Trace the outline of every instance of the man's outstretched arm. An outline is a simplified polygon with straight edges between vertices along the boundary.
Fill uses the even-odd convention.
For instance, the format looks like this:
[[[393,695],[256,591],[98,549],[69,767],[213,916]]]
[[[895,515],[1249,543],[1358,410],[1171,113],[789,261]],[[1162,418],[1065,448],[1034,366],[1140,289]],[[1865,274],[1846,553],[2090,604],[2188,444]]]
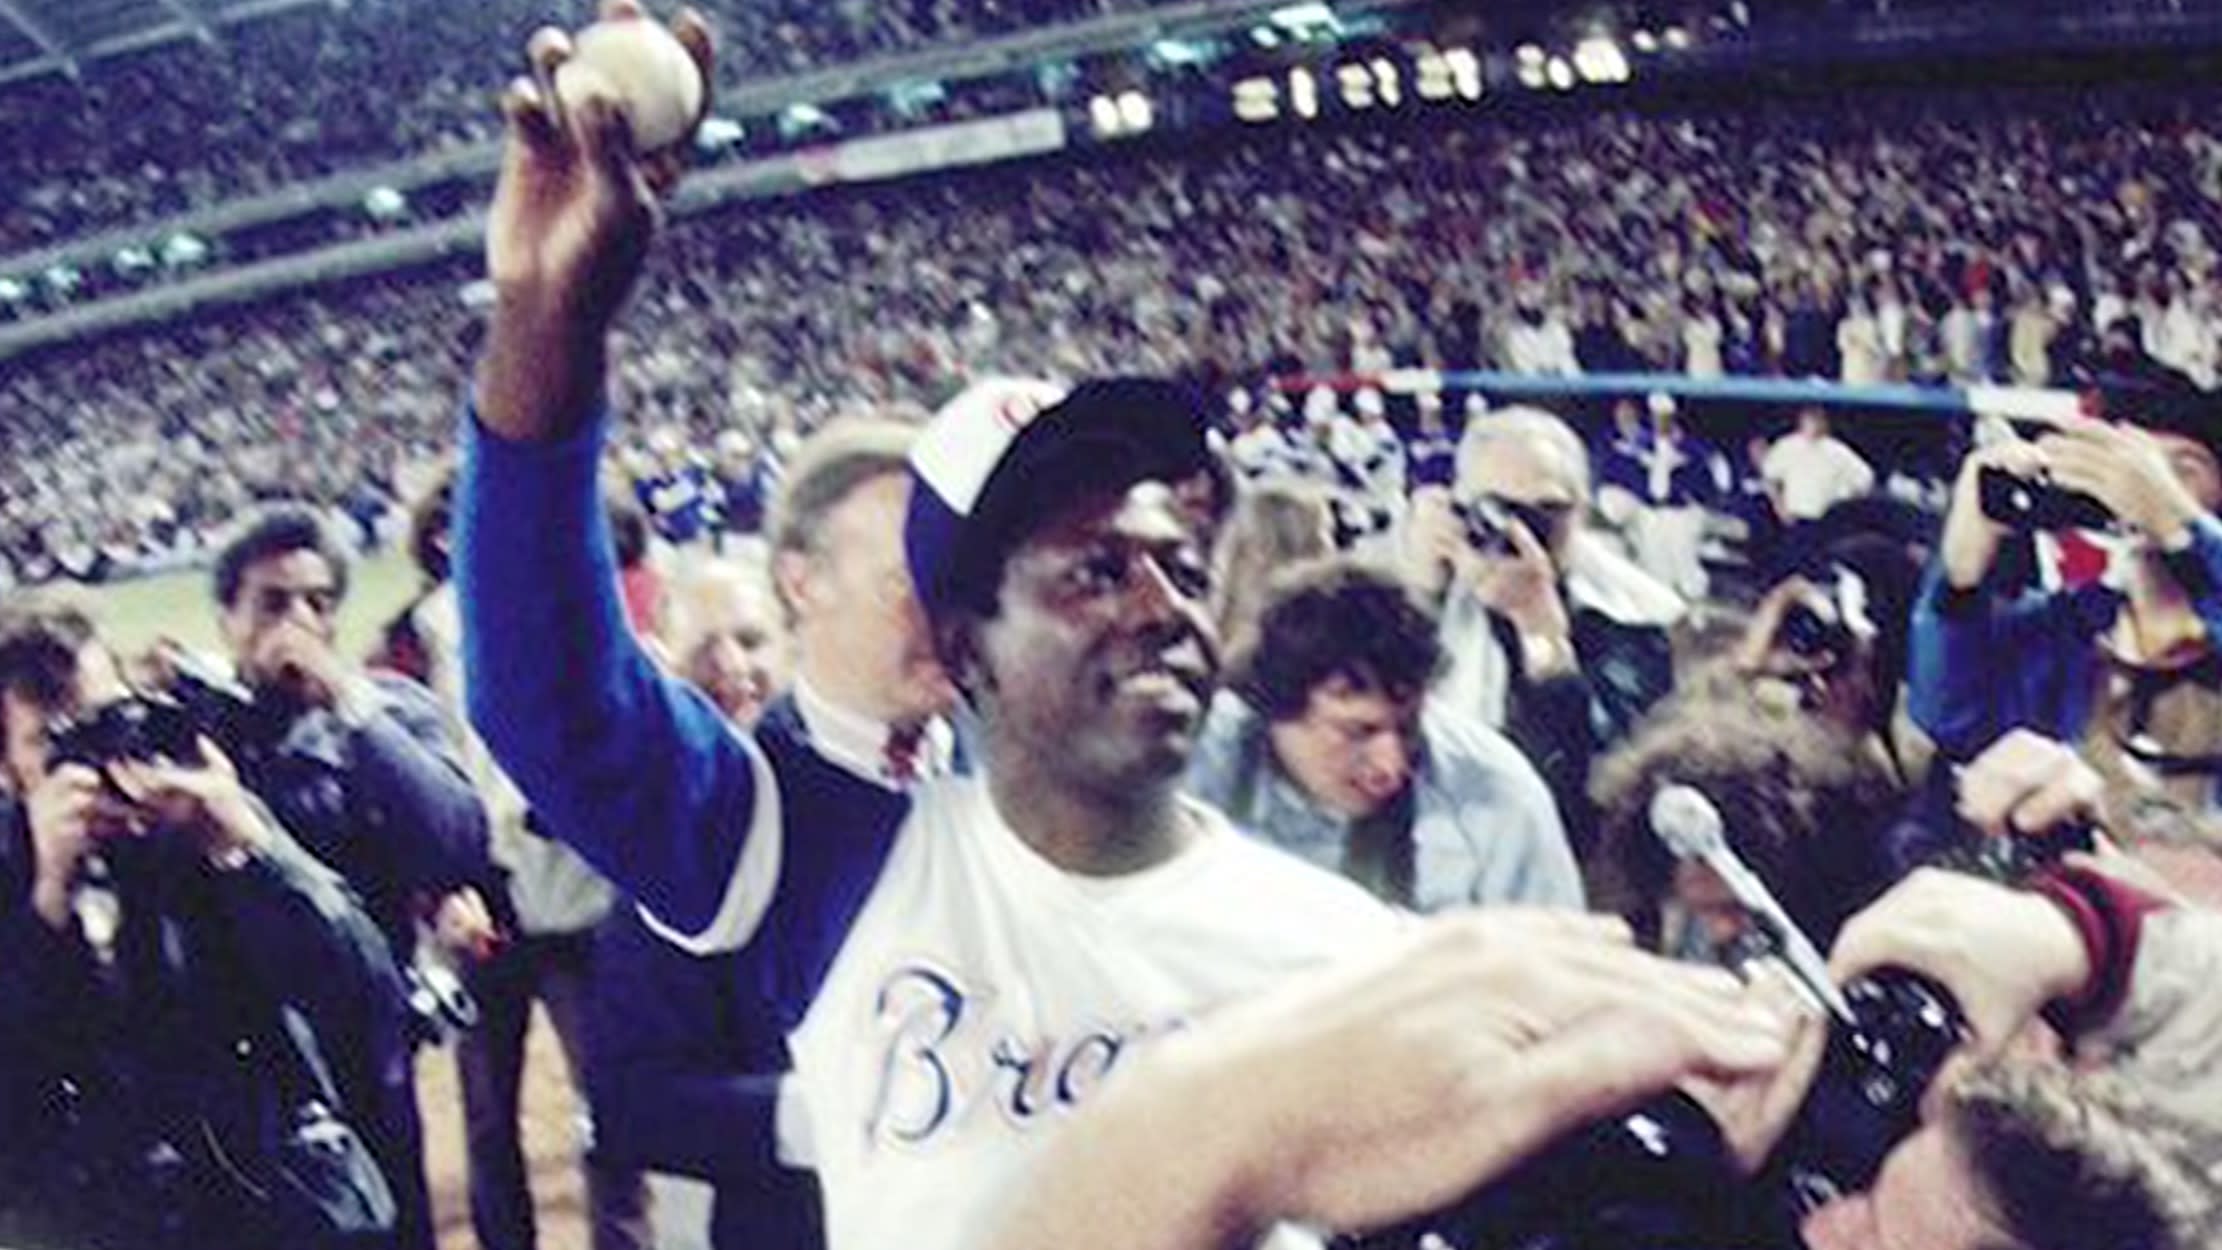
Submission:
[[[636,154],[619,102],[590,74],[558,103],[551,84],[571,49],[567,35],[550,27],[534,34],[528,49],[533,74],[513,82],[503,101],[507,132],[501,175],[488,225],[488,267],[498,298],[463,435],[464,461],[457,492],[457,566],[471,719],[493,756],[524,793],[543,829],[580,849],[601,871],[641,902],[664,935],[700,951],[739,945],[768,904],[778,865],[777,797],[762,759],[706,701],[660,671],[630,632],[618,594],[616,562],[599,488],[608,332],[637,277],[658,220],[656,186],[669,183],[672,157]],[[710,61],[707,27],[689,11],[672,24],[708,82]],[[633,0],[607,0],[603,21],[648,21]]]

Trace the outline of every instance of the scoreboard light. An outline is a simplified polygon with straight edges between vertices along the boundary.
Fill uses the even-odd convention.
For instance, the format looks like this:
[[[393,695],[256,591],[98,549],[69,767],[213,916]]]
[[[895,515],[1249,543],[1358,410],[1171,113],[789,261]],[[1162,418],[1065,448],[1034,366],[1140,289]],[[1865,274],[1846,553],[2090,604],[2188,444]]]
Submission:
[[[1376,57],[1368,63],[1374,79],[1377,95],[1384,104],[1392,108],[1400,105],[1403,98],[1401,75],[1397,65],[1385,57]]]
[[[1090,99],[1089,110],[1092,131],[1098,139],[1107,139],[1117,136],[1121,132],[1122,121],[1117,101],[1109,95],[1098,94]]]
[[[1606,36],[1598,35],[1583,39],[1577,46],[1573,56],[1573,63],[1582,80],[1594,84],[1615,84],[1627,82],[1631,76],[1631,69],[1625,54],[1616,41]]]
[[[1154,106],[1149,96],[1138,90],[1130,90],[1121,94],[1117,100],[1118,115],[1127,135],[1139,134],[1150,130],[1154,124]]]
[[[1461,47],[1448,50],[1443,54],[1443,59],[1450,69],[1453,85],[1460,96],[1468,100],[1479,100],[1484,92],[1480,58],[1470,49]]]
[[[1422,49],[1414,59],[1414,87],[1416,95],[1423,101],[1438,102],[1450,99],[1455,94],[1455,85],[1448,58],[1442,53],[1430,47]]]
[[[1291,107],[1299,117],[1309,120],[1317,117],[1319,112],[1318,86],[1316,78],[1309,69],[1299,66],[1289,72],[1289,92]]]
[[[1274,78],[1259,76],[1238,81],[1233,88],[1233,112],[1239,120],[1251,123],[1262,123],[1277,119],[1280,115],[1280,88]]]
[[[1154,105],[1148,96],[1139,90],[1130,89],[1116,95],[1098,94],[1090,99],[1089,112],[1092,133],[1100,140],[1137,136],[1150,130],[1154,125]]]
[[[1341,100],[1346,107],[1355,110],[1371,109],[1376,102],[1374,77],[1365,65],[1353,62],[1337,67],[1336,76]]]

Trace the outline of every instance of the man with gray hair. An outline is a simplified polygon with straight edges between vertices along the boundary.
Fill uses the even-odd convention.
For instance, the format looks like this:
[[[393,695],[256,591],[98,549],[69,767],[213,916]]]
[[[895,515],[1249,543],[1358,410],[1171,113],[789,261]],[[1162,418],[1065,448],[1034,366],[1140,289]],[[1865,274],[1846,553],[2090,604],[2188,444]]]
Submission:
[[[880,803],[906,804],[913,786],[951,768],[955,737],[945,717],[955,695],[932,650],[905,563],[901,531],[911,488],[907,459],[917,431],[894,421],[851,419],[830,424],[800,446],[770,504],[766,527],[771,581],[794,646],[794,686],[769,704],[756,724],[757,739],[813,761],[821,780],[855,787]],[[772,1143],[792,1113],[781,1019],[773,1006],[734,987],[755,983],[744,953],[670,949],[665,932],[644,912],[620,917],[602,934],[610,955],[599,975],[597,1008],[606,1040],[595,1052],[592,1076],[599,1146],[628,1164],[692,1175],[717,1187],[710,1243],[719,1250],[807,1250],[824,1242],[816,1180],[777,1153]],[[854,829],[797,829],[803,837],[850,838]]]
[[[1418,589],[1442,602],[1442,637],[1450,665],[1437,697],[1505,733],[1525,751],[1549,784],[1577,853],[1587,852],[1594,832],[1586,786],[1592,757],[1625,736],[1648,708],[1674,687],[1669,629],[1685,608],[1675,595],[1584,529],[1591,488],[1588,456],[1577,434],[1554,414],[1514,407],[1469,424],[1460,446],[1452,489],[1422,491],[1415,499],[1407,549]]]
[[[907,457],[917,431],[893,422],[858,419],[831,424],[800,446],[771,505],[768,527],[771,583],[793,636],[797,660],[793,694],[766,712],[767,723],[791,716],[817,751],[848,770],[902,786],[924,772],[945,770],[954,743],[942,717],[954,704],[954,691],[941,668],[910,582],[900,535],[910,492]]]

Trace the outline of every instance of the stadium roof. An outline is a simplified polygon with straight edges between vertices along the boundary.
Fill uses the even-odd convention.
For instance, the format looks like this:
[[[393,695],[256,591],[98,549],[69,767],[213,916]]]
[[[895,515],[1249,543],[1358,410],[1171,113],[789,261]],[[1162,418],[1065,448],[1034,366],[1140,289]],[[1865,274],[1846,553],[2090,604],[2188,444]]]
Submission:
[[[70,73],[87,61],[181,38],[221,39],[224,27],[275,12],[314,5],[330,6],[333,0],[0,0],[0,83],[45,73]]]

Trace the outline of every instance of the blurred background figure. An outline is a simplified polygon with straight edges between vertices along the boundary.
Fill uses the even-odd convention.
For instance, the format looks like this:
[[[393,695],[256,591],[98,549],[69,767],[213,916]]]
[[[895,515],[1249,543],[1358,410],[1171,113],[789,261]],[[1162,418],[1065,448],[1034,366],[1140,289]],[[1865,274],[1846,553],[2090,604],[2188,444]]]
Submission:
[[[752,725],[787,682],[786,649],[775,610],[764,588],[764,572],[727,559],[700,563],[675,589],[674,627],[671,646],[680,675],[697,686],[737,725]]]
[[[983,378],[1150,375],[1207,397],[1215,458],[1177,493],[1180,518],[1211,543],[1209,611],[1238,684],[1210,703],[1193,787],[1267,841],[1414,910],[1595,900],[1677,953],[1720,960],[1753,936],[1717,875],[1662,857],[1645,806],[1666,783],[1700,785],[1727,812],[1728,838],[1819,935],[1843,928],[1920,864],[1989,872],[2055,804],[2049,787],[1986,829],[1961,810],[2008,765],[2098,788],[2067,806],[2151,876],[2135,895],[2046,896],[2110,969],[2149,924],[2169,977],[2114,975],[2056,1005],[2055,1035],[2077,1035],[2125,985],[2191,987],[2108,1023],[2194,1019],[2216,977],[2181,917],[2222,903],[2222,559],[2222,87],[2222,3],[1820,4],[1757,0],[1704,11],[1538,1],[1509,16],[1448,2],[1168,8],[1155,0],[701,1],[720,34],[711,110],[657,165],[688,170],[595,377],[541,351],[532,378],[608,399],[604,487],[625,622],[703,725],[752,732],[826,792],[881,813],[982,762],[918,604],[900,537],[916,425]],[[473,248],[505,134],[491,95],[526,65],[526,33],[593,15],[543,0],[248,5],[15,0],[1,12],[0,293],[0,620],[42,617],[47,590],[78,584],[132,694],[200,709],[259,819],[175,822],[229,846],[179,868],[186,902],[251,909],[251,928],[321,948],[374,920],[399,974],[393,1030],[315,1020],[339,1110],[394,1191],[397,1246],[648,1245],[641,1169],[671,1169],[715,1189],[713,1213],[659,1207],[657,1244],[813,1250],[827,1242],[807,1146],[781,1134],[787,1027],[769,1005],[791,962],[676,953],[539,823],[471,734],[446,503],[470,371],[516,304]],[[2044,1250],[2061,1229],[2116,1245],[2197,1246],[2196,1133],[2174,1122],[2209,1063],[2127,1086],[1985,1056],[1935,1104],[1888,1183],[1814,1234],[1872,1242],[1940,1211],[1990,1217],[1989,1240]],[[58,1029],[0,1027],[1,1123],[50,1144],[53,1081],[89,1054],[150,1061],[110,1016],[93,916],[1,928],[0,999]],[[127,803],[78,795],[89,844],[61,837],[28,767],[0,919],[94,896]],[[2058,953],[2025,904],[2040,881],[1999,893],[1920,889],[1922,926],[1980,956]],[[1336,1072],[1394,1039],[1283,1021],[1272,1033]],[[74,719],[44,688],[1,709],[13,750]],[[1183,1170],[1126,1187],[1121,1217],[1222,1161],[1158,1149]],[[795,829],[784,880],[852,829]],[[224,968],[249,966],[194,915],[179,929]],[[367,967],[315,957],[335,993],[368,992]],[[1568,991],[1464,970],[1506,1002]],[[1750,1097],[1714,1104],[1733,1149],[1747,1142]],[[240,1039],[190,1021],[159,1036],[220,1046]],[[1279,1071],[1238,1038],[1213,1054]],[[1421,1141],[1405,1124],[1351,1158]],[[28,1152],[0,1142],[0,1191]],[[320,916],[270,927],[264,903]],[[556,604],[536,640],[577,627]]]
[[[1423,910],[1482,904],[1581,905],[1582,885],[1552,798],[1532,766],[1505,737],[1430,697],[1444,660],[1434,621],[1392,572],[1345,558],[1290,566],[1271,578],[1252,644],[1213,703],[1188,777],[1191,791],[1227,812],[1238,826],[1323,867],[1344,873],[1386,901]]]
[[[1246,486],[1240,493],[1218,542],[1212,610],[1223,651],[1230,657],[1242,657],[1254,647],[1260,616],[1273,579],[1282,570],[1335,553],[1333,514],[1323,492],[1303,482],[1271,481]]]

